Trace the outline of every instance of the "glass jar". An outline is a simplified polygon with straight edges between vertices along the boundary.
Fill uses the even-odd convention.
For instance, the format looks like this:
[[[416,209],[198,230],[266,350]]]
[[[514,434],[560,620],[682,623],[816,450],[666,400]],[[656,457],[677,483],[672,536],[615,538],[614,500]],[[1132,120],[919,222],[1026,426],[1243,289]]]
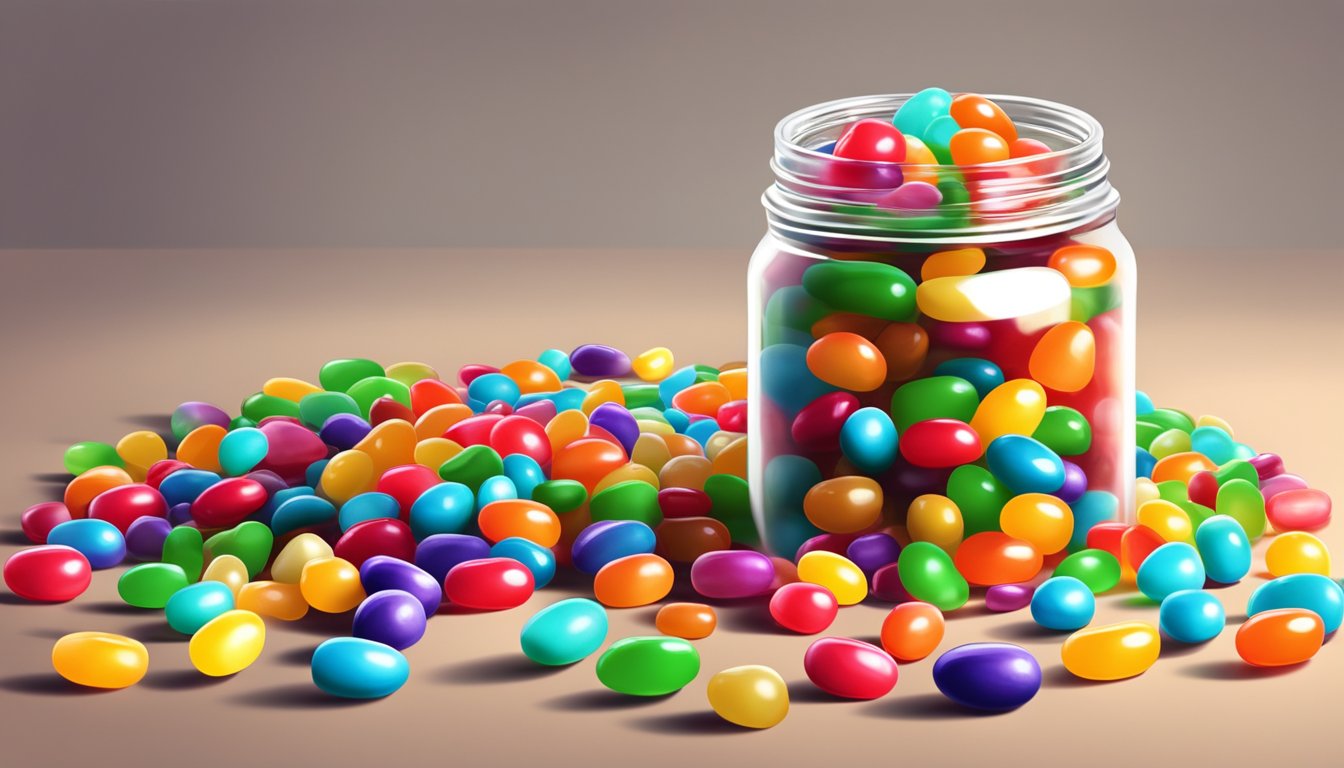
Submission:
[[[1000,512],[1009,498],[1035,492],[1052,496],[1041,514],[1068,517],[1069,547],[1077,549],[1094,523],[1129,514],[1134,473],[1134,306],[1136,283],[1133,252],[1114,221],[1119,195],[1109,183],[1100,123],[1073,107],[1029,98],[989,95],[1013,120],[1020,136],[1045,142],[1050,153],[979,166],[905,165],[836,158],[827,150],[846,126],[860,118],[890,119],[909,94],[842,99],[800,110],[777,124],[772,165],[776,181],[763,195],[769,229],[752,256],[749,275],[750,463],[753,515],[768,549],[791,558],[807,540],[824,532],[847,538],[884,529],[900,540],[934,540],[948,550],[973,533],[1001,529]],[[937,185],[942,203],[919,211],[888,205],[892,190],[913,179]],[[1015,519],[1005,532],[1014,535],[1025,523]]]

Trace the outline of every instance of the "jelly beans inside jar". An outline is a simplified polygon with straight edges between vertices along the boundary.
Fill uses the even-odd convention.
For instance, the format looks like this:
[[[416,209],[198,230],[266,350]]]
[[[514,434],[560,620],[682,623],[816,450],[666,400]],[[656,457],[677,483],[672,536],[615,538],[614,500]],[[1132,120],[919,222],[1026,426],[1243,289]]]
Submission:
[[[749,280],[751,394],[749,475],[757,525],[769,550],[790,558],[814,536],[853,537],[884,531],[902,542],[927,541],[953,555],[966,537],[1000,531],[1037,558],[1054,555],[1075,539],[1073,506],[1130,511],[1134,464],[1134,255],[1114,220],[1119,197],[1109,183],[1099,123],[1072,107],[1022,97],[985,97],[928,89],[918,94],[853,98],[818,105],[787,116],[775,129],[774,183],[763,195],[769,229],[752,257]]]

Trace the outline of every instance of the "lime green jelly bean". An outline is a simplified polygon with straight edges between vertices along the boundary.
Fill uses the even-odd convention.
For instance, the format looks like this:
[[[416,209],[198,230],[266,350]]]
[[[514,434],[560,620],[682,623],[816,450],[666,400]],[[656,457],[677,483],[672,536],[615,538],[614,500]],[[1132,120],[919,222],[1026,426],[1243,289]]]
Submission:
[[[1103,593],[1118,585],[1121,575],[1121,570],[1119,562],[1115,555],[1100,549],[1083,549],[1068,556],[1056,566],[1053,576],[1070,576],[1078,579],[1095,594]]]
[[[608,688],[619,693],[636,696],[662,696],[678,691],[695,679],[700,669],[700,656],[694,646],[684,639],[659,636],[655,637],[632,637],[619,640],[607,649],[597,661],[596,671],[599,681]]]
[[[1092,436],[1091,425],[1079,411],[1066,406],[1050,406],[1046,408],[1040,424],[1031,437],[1045,445],[1060,456],[1076,456],[1087,452],[1091,448]]]
[[[179,590],[188,586],[187,577],[178,566],[165,563],[143,563],[132,567],[123,573],[118,581],[117,590],[124,602],[134,607],[160,609],[165,607],[170,597]]]
[[[369,377],[382,377],[386,375],[385,369],[379,364],[371,360],[355,358],[332,360],[323,365],[319,373],[319,383],[325,390],[344,392],[350,389],[355,383]]]
[[[589,502],[589,510],[593,521],[616,520],[633,520],[645,523],[651,527],[657,526],[663,519],[657,496],[657,489],[645,482],[638,480],[630,480],[615,484],[594,494]]]
[[[124,467],[124,462],[117,452],[114,446],[105,443],[93,441],[86,441],[73,444],[66,451],[64,455],[64,465],[68,473],[75,475],[79,475],[90,469],[100,466]]]

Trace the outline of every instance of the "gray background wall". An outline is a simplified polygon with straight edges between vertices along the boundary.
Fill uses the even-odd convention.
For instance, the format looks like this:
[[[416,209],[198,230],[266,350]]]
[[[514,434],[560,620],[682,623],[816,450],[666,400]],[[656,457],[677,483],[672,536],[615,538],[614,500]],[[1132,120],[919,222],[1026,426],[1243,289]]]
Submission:
[[[1336,246],[1344,159],[1343,2],[1210,0],[874,2],[789,2],[621,0],[435,2],[322,0],[0,0],[0,247],[393,246],[751,246],[763,228],[757,197],[767,181],[771,126],[799,106],[835,97],[942,85],[950,89],[1031,94],[1079,105],[1101,118],[1123,203],[1122,226],[1138,246]]]

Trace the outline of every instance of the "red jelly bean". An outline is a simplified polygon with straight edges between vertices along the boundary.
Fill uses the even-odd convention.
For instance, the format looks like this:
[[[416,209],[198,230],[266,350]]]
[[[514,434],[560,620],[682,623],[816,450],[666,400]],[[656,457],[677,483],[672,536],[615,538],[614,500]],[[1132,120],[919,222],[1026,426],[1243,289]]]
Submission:
[[[3,568],[3,577],[8,588],[16,595],[27,600],[45,602],[62,602],[70,600],[82,594],[89,586],[92,574],[90,564],[83,554],[71,547],[59,545],[44,545],[19,551],[8,559]]]
[[[1218,486],[1218,482],[1212,471],[1204,470],[1195,473],[1190,479],[1187,488],[1189,500],[1211,509],[1215,509]]]
[[[413,384],[410,388],[411,410],[417,418],[432,408],[442,405],[461,403],[461,399],[455,390],[443,382],[435,379],[424,379]]]
[[[812,551],[823,551],[830,552],[844,556],[849,546],[861,533],[823,533],[806,540],[795,553],[795,560]]]
[[[532,573],[520,563],[510,558],[485,558],[462,563],[449,570],[444,585],[446,598],[455,605],[477,610],[504,610],[516,607],[527,601],[534,591],[534,579]]]
[[[833,392],[821,396],[803,408],[797,415],[792,424],[791,433],[794,440],[802,449],[821,451],[839,449],[839,433],[847,418],[861,407],[859,400],[853,394],[846,392]]]
[[[870,596],[880,601],[892,603],[900,603],[913,600],[901,583],[897,562],[880,567],[871,578]]]
[[[167,517],[168,507],[162,495],[154,488],[146,484],[137,483],[118,487],[107,490],[95,497],[89,507],[88,515],[91,518],[104,520],[116,526],[124,535],[134,521],[142,517]]]
[[[1023,582],[1033,578],[1042,570],[1043,555],[1031,544],[997,531],[985,531],[966,538],[958,547],[953,558],[955,567],[969,583],[979,586],[987,586]]]
[[[528,456],[544,467],[549,465],[552,457],[552,446],[543,426],[533,419],[520,415],[511,415],[503,418],[494,424],[489,434],[489,444],[502,456],[521,454]]]
[[[384,555],[408,562],[415,562],[416,542],[409,526],[399,519],[376,519],[360,522],[350,527],[337,541],[333,548],[335,556],[343,559],[358,567],[371,557]]]
[[[1104,522],[1094,525],[1088,532],[1086,538],[1086,547],[1092,549],[1099,549],[1107,552],[1119,559],[1122,553],[1122,539],[1129,526],[1122,522]]]
[[[978,435],[966,423],[953,419],[931,419],[913,424],[900,436],[899,447],[900,453],[909,463],[919,467],[932,468],[952,467],[973,462],[981,456],[983,449]]]
[[[1153,529],[1143,525],[1134,525],[1125,531],[1121,539],[1121,562],[1136,572],[1145,559],[1156,549],[1166,543],[1165,539]]]
[[[470,364],[462,366],[459,370],[459,379],[464,386],[468,386],[478,377],[490,373],[496,373],[501,372],[499,368],[492,366],[477,364]]]
[[[659,506],[664,518],[684,518],[709,516],[712,506],[711,500],[707,493],[699,489],[670,487],[659,490],[657,498]]]
[[[747,432],[747,400],[736,400],[725,404],[719,408],[716,420],[722,430],[734,432]]]
[[[837,697],[866,700],[879,698],[891,691],[898,679],[898,668],[895,660],[882,649],[872,644],[849,638],[826,637],[813,642],[804,655],[804,671],[817,687]]]
[[[834,156],[848,159],[881,162],[898,163],[906,160],[906,140],[899,130],[889,121],[873,118],[866,118],[855,122],[848,126],[837,141],[833,151]]]
[[[233,527],[260,509],[269,500],[265,487],[257,481],[244,477],[225,479],[207,488],[191,505],[191,516],[201,528],[228,528]]]
[[[1266,506],[1266,513],[1269,523],[1278,531],[1317,531],[1329,524],[1332,511],[1331,498],[1321,490],[1304,488],[1284,491],[1276,494],[1269,499]]]
[[[68,521],[72,519],[68,509],[62,502],[44,502],[32,506],[25,510],[21,517],[21,529],[30,541],[37,544],[45,544],[50,530],[61,523]]]
[[[833,622],[838,613],[838,603],[831,591],[815,583],[795,582],[782,587],[773,594],[769,603],[770,616],[783,628],[802,634],[816,634],[828,628]]]
[[[268,451],[266,457],[254,469],[272,471],[291,484],[302,484],[308,465],[328,457],[328,448],[317,434],[291,420],[266,420],[258,427],[268,437]]]
[[[372,403],[369,413],[369,423],[374,426],[393,419],[398,419],[412,423],[417,419],[412,409],[391,397],[380,397]]]
[[[492,429],[505,417],[501,414],[483,413],[460,421],[450,427],[443,433],[443,437],[453,441],[465,447],[476,445],[489,445]]]
[[[388,469],[377,482],[375,490],[392,496],[399,503],[402,519],[408,519],[411,506],[425,491],[442,481],[436,472],[422,465],[413,464],[399,466]]]
[[[192,467],[188,463],[172,459],[165,459],[156,462],[148,468],[145,483],[153,488],[158,489],[161,483],[167,476],[180,469],[187,469]]]

